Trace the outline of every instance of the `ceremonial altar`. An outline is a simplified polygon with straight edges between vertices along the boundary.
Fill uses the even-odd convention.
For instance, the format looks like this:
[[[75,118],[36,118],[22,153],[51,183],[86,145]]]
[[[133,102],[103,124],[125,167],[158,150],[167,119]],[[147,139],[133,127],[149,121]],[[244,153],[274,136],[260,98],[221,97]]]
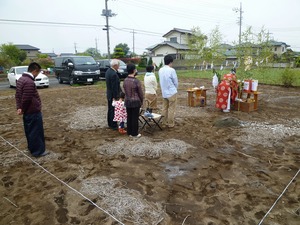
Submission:
[[[206,106],[206,91],[209,89],[201,88],[190,88],[187,90],[188,96],[188,106],[193,107],[199,106],[202,107]]]
[[[234,109],[239,111],[246,112],[250,113],[248,112],[254,111],[258,109],[258,95],[261,93],[257,91],[258,81],[256,80],[246,80],[242,83],[244,84],[243,89],[240,93],[239,92],[238,98],[234,103]],[[247,95],[244,97],[245,93]]]

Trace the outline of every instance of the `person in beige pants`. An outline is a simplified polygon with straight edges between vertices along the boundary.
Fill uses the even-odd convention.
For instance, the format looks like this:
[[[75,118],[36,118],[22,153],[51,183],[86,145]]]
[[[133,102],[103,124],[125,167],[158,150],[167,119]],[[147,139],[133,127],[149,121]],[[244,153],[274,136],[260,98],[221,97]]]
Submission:
[[[176,72],[174,68],[172,68],[173,58],[171,55],[166,55],[164,58],[164,64],[165,64],[159,71],[159,77],[162,94],[163,100],[163,107],[162,111],[163,121],[163,125],[164,125],[171,128],[175,126],[175,111],[177,103],[177,98],[178,80]]]

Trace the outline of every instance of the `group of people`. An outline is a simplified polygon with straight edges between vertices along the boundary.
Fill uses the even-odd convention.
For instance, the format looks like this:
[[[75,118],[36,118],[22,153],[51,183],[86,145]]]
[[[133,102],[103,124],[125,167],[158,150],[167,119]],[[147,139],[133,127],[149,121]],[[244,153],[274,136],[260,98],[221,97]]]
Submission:
[[[111,59],[111,66],[107,71],[105,75],[106,80],[108,109],[107,114],[107,120],[109,128],[116,130],[123,134],[126,134],[132,137],[140,137],[138,119],[140,114],[140,110],[143,104],[144,98],[143,90],[140,81],[136,79],[137,71],[136,66],[130,62],[127,66],[128,76],[124,81],[123,91],[120,86],[120,81],[117,72],[119,68],[119,59]],[[42,114],[41,110],[42,106],[40,97],[34,82],[41,70],[41,66],[35,62],[31,62],[28,67],[28,71],[22,74],[17,83],[15,98],[16,102],[17,114],[23,116],[23,123],[28,149],[33,157],[41,157],[50,153],[46,150]],[[178,81],[176,72],[172,67],[173,58],[170,54],[164,57],[165,66],[159,70],[159,75],[163,98],[163,106],[162,115],[164,119],[164,126],[175,127],[174,119],[175,107],[177,99],[177,95]],[[145,100],[148,107],[157,108],[157,83],[153,66],[148,66],[145,78]],[[125,130],[124,122],[127,122],[127,130]]]
[[[126,134],[131,137],[141,137],[139,130],[139,121],[140,111],[142,107],[153,109],[157,109],[157,88],[158,84],[154,72],[154,66],[151,65],[146,68],[146,73],[144,79],[145,95],[144,95],[141,82],[136,77],[137,73],[136,66],[131,63],[127,64],[128,77],[123,81],[123,91],[120,85],[120,81],[117,73],[119,66],[119,61],[116,59],[111,59],[111,66],[107,71],[105,76],[106,80],[108,109],[107,118],[108,125],[112,130],[117,130],[122,134]],[[162,92],[163,101],[162,114],[162,122],[164,126],[171,127],[175,127],[175,110],[177,99],[178,78],[175,69],[172,68],[173,58],[170,54],[164,57],[164,66],[159,71],[159,79]],[[127,121],[127,132],[124,128],[124,122]]]
[[[119,67],[119,60],[111,59],[111,66],[107,71],[105,75],[106,81],[106,89],[108,107],[107,116],[107,122],[110,129],[117,130],[122,134],[126,134],[131,137],[140,137],[139,128],[139,122],[140,110],[145,100],[145,107],[157,109],[157,88],[158,84],[154,72],[154,66],[148,66],[144,79],[145,93],[145,97],[144,95],[141,83],[136,77],[137,73],[136,66],[130,62],[127,66],[128,76],[124,81],[122,90],[117,72]],[[23,122],[28,148],[32,155],[36,157],[44,156],[50,153],[46,151],[42,116],[41,109],[41,100],[34,82],[35,77],[40,73],[41,67],[38,63],[34,62],[28,66],[28,71],[22,74],[17,83],[15,99],[16,99],[17,115],[23,115]],[[172,68],[173,58],[170,54],[164,57],[164,66],[159,69],[159,81],[162,93],[163,102],[162,109],[162,122],[164,126],[171,128],[175,126],[175,111],[177,100],[178,79],[175,69]],[[236,98],[238,94],[238,84],[234,69],[229,74],[225,74],[222,80],[217,87],[217,94],[216,107],[226,112],[230,112],[230,105]],[[125,130],[125,122],[127,122],[127,130]]]

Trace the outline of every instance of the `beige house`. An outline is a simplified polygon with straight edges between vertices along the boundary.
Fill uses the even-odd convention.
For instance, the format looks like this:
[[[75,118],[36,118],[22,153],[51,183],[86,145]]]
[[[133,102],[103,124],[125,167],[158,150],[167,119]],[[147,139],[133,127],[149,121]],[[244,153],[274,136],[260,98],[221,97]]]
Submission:
[[[157,64],[158,66],[162,61],[163,63],[163,57],[168,54],[172,55],[175,59],[183,59],[183,55],[180,53],[183,51],[189,50],[189,48],[187,44],[188,42],[188,37],[193,34],[191,30],[180,29],[178,28],[174,28],[162,36],[166,39],[164,42],[151,46],[147,48],[149,56],[150,57],[152,57],[153,62]]]
[[[288,45],[285,43],[284,42],[270,41],[270,46],[271,44],[273,53],[277,55],[277,56],[281,56],[283,53],[287,52],[287,48],[291,46],[289,45]]]
[[[17,48],[26,52],[28,58],[31,59],[36,58],[39,53],[40,53],[39,50],[41,49],[32,46],[30,45],[15,45]]]

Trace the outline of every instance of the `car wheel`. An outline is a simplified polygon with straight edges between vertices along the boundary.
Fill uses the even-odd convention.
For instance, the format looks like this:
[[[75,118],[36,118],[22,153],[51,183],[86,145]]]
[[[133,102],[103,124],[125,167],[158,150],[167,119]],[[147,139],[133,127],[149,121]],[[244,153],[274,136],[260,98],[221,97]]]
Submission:
[[[59,83],[62,84],[63,82],[63,81],[59,75],[57,78]]]
[[[70,77],[70,78],[69,82],[71,86],[75,84],[76,83],[73,77]]]

